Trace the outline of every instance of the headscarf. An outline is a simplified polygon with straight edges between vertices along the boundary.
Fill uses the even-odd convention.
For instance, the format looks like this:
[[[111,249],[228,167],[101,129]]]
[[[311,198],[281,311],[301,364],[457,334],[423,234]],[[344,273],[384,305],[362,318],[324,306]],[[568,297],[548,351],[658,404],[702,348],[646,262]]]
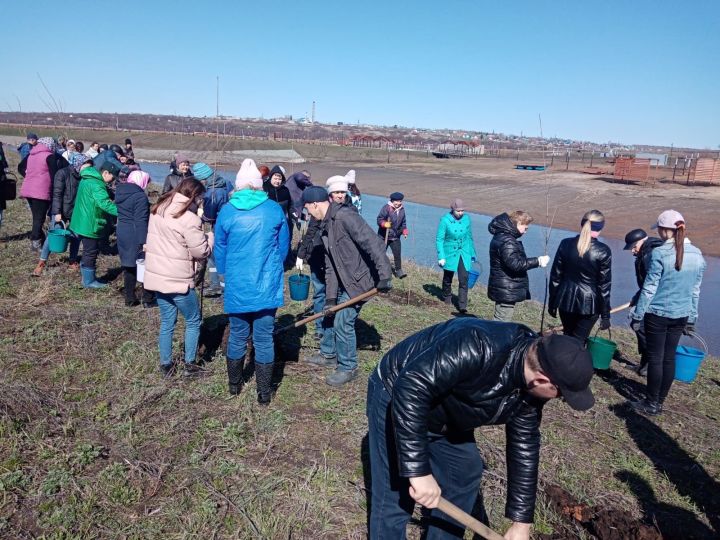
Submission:
[[[76,172],[80,172],[80,169],[83,164],[91,160],[89,157],[81,153],[73,152],[69,157],[68,161],[73,168]]]
[[[127,179],[127,183],[132,183],[140,187],[141,189],[145,190],[150,180],[150,176],[147,172],[140,170],[135,170],[130,173]]]
[[[47,147],[51,152],[55,152],[57,147],[57,144],[53,138],[49,137],[43,137],[39,139],[38,140],[38,144],[41,144]]]

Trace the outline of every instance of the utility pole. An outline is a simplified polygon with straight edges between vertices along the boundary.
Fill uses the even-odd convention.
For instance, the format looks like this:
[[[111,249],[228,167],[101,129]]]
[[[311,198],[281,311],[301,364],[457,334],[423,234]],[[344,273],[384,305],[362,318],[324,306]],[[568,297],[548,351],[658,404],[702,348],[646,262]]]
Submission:
[[[316,107],[316,103],[313,99],[312,106],[312,112],[311,121],[313,125],[315,122],[315,115]]]

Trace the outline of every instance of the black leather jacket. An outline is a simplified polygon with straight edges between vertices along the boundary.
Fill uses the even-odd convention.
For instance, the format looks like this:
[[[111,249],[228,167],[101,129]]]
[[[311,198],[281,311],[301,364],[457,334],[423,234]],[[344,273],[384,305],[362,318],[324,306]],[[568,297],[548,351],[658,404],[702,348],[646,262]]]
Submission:
[[[515,303],[530,299],[529,286],[527,271],[538,267],[539,263],[536,257],[527,258],[522,242],[518,240],[521,235],[516,226],[510,219],[509,215],[505,213],[494,218],[487,228],[493,236],[489,247],[490,271],[487,294],[490,299],[499,303]]]
[[[639,298],[649,267],[653,249],[663,244],[664,243],[662,239],[655,237],[649,237],[643,244],[635,260],[635,266],[636,278],[639,289],[631,300],[631,306],[635,306]]]
[[[54,215],[61,214],[64,221],[68,221],[72,216],[78,187],[80,180],[80,175],[72,166],[68,166],[56,172],[52,186],[52,191],[51,214],[54,222]]]
[[[610,317],[611,264],[611,250],[607,245],[593,238],[589,249],[581,259],[577,249],[578,236],[562,240],[555,255],[550,276],[549,291],[549,311],[558,310],[576,314],[589,315],[599,314],[604,318]]]
[[[524,359],[527,348],[538,338],[535,333],[523,325],[470,318],[461,318],[432,326],[405,339],[388,352],[380,362],[378,369],[381,380],[392,397],[392,412],[400,476],[416,477],[431,474],[427,432],[445,434],[470,430],[486,425],[505,424],[508,479],[506,515],[510,520],[528,523],[532,522],[535,504],[540,446],[540,426],[543,401],[525,394]]]

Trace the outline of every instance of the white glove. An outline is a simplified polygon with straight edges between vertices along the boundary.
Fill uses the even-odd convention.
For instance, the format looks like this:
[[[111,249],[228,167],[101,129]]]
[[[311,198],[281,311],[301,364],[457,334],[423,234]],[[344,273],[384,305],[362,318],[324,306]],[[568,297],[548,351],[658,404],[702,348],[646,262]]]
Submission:
[[[547,255],[543,255],[538,257],[539,266],[544,269],[549,263],[550,257]]]
[[[304,262],[299,256],[297,259],[296,257],[295,267],[298,271],[302,271]]]
[[[440,259],[439,261],[438,259],[438,264],[440,267],[444,267],[446,260],[444,259]]]

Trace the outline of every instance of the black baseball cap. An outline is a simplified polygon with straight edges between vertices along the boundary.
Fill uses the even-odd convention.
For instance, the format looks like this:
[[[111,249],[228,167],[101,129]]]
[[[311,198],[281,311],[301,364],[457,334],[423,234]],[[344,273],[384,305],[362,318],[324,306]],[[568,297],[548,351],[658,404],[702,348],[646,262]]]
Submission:
[[[595,400],[589,386],[594,373],[591,355],[582,342],[574,337],[556,334],[552,334],[541,339],[538,345],[538,357],[542,369],[554,385],[558,387],[562,396],[571,408],[580,411],[588,410],[594,405]]]
[[[305,204],[317,202],[328,202],[328,193],[326,189],[322,187],[318,186],[309,186],[302,192],[302,203]]]
[[[115,164],[111,162],[107,161],[100,166],[100,171],[106,171],[112,175],[113,177],[117,177],[119,175],[120,171],[116,164]]]
[[[623,250],[628,250],[632,249],[635,244],[648,236],[647,232],[642,229],[634,229],[626,234],[625,239],[626,244]]]

